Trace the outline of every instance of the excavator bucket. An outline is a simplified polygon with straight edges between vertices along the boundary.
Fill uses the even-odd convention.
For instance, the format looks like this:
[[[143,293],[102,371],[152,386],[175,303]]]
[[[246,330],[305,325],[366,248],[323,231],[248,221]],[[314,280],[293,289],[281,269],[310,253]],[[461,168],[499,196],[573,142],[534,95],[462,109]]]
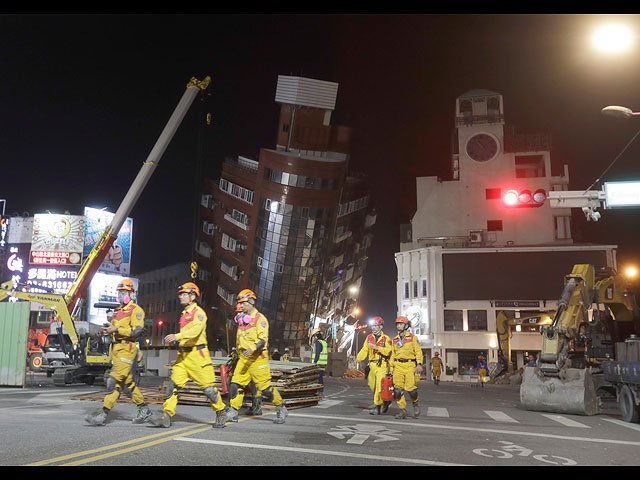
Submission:
[[[589,369],[582,369],[570,368],[566,370],[566,374],[564,380],[558,377],[544,376],[537,367],[525,367],[523,379],[520,390],[520,400],[522,407],[528,410],[557,413],[583,415],[594,415],[600,413],[600,401],[597,397],[592,375]]]

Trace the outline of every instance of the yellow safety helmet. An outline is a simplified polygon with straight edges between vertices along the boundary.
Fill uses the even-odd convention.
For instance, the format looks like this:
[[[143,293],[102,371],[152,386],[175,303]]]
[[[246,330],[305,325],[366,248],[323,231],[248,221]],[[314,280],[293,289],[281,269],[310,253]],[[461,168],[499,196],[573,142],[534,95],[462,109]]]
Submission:
[[[200,297],[200,291],[199,287],[194,283],[192,282],[188,282],[183,284],[178,287],[178,294],[185,293],[192,293],[196,295],[196,297]]]
[[[117,286],[116,290],[118,291],[122,291],[122,290],[131,292],[135,292],[135,290],[134,285],[132,281],[128,279],[122,279]]]
[[[248,289],[243,289],[245,290],[240,291],[237,296],[237,302],[240,303],[247,301],[248,301],[253,304],[257,301],[257,297],[256,295],[252,290]],[[252,302],[250,301],[253,300]]]

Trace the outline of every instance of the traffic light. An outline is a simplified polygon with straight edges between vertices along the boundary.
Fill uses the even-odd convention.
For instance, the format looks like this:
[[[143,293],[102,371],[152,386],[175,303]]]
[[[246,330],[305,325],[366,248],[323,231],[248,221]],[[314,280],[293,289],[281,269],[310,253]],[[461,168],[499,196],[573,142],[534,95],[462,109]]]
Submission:
[[[532,193],[531,190],[525,189],[519,191],[514,189],[511,189],[507,191],[503,197],[503,203],[510,208],[537,208],[543,205],[547,198],[547,192],[543,189],[539,189]]]
[[[162,328],[164,324],[164,321],[161,319],[156,321],[156,325],[158,328]]]

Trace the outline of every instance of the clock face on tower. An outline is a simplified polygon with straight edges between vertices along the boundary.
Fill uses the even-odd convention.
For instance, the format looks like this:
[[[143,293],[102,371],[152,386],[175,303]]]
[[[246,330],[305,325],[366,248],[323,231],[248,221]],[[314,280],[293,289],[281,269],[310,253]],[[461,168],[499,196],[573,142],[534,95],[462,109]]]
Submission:
[[[499,150],[499,146],[497,140],[491,135],[484,133],[479,133],[468,139],[466,146],[466,154],[472,159],[479,162],[485,162],[495,158]]]

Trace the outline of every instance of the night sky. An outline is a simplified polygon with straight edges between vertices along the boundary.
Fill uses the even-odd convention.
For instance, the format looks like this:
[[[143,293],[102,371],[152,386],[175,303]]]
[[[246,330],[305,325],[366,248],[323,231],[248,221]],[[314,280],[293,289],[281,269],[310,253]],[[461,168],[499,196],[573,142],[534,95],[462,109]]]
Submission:
[[[340,83],[332,123],[355,129],[351,170],[368,173],[379,216],[360,301],[366,316],[382,315],[391,324],[396,314],[394,252],[399,249],[399,223],[408,223],[415,210],[415,176],[449,177],[455,98],[472,89],[488,89],[504,95],[506,121],[520,133],[552,133],[553,141],[552,162],[557,173],[568,163],[572,189],[586,188],[599,177],[640,127],[639,120],[625,121],[601,115],[601,107],[620,104],[640,111],[640,57],[637,50],[609,57],[592,49],[590,38],[595,26],[616,19],[640,33],[640,16],[562,15],[6,15],[0,16],[0,197],[7,200],[6,214],[46,212],[82,214],[85,205],[115,211],[192,78],[212,77],[212,89],[193,106],[131,214],[134,220],[132,270],[135,274],[190,259],[197,186],[194,173],[198,165],[215,178],[223,158],[243,155],[256,159],[260,148],[274,148],[279,107],[274,101],[277,75],[303,76]],[[603,211],[601,221],[587,223],[580,211],[573,214],[574,241],[619,244],[618,262],[640,261],[639,209]],[[601,181],[640,180],[640,139],[629,148]],[[213,125],[202,127],[203,112],[212,112]]]

